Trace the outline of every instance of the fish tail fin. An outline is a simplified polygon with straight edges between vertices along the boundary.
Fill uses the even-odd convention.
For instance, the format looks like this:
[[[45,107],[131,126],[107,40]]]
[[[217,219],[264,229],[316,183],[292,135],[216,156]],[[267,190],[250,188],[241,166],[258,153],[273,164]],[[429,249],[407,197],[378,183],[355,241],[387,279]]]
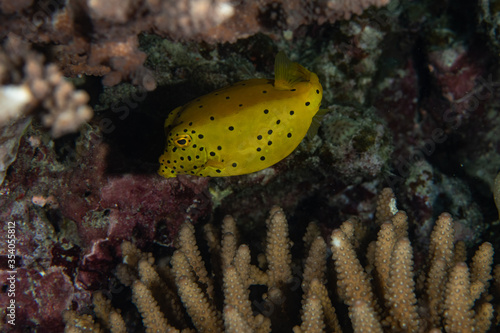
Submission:
[[[287,90],[292,88],[298,82],[306,82],[310,80],[311,72],[299,64],[290,60],[282,50],[277,55],[275,59],[275,78],[274,85],[276,89],[281,90]]]

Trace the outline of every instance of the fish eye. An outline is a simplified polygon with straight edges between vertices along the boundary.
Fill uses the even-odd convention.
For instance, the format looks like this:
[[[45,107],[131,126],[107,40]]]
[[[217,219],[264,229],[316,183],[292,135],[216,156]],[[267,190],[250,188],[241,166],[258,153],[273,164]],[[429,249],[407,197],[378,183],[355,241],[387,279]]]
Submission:
[[[176,146],[182,148],[187,147],[191,144],[191,140],[192,141],[190,136],[186,134],[182,135],[178,135],[174,140],[174,142]]]

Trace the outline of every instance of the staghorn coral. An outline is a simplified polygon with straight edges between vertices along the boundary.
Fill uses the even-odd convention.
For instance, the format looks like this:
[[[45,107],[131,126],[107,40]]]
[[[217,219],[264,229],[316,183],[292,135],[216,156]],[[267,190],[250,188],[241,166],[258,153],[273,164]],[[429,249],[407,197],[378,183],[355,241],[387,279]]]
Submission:
[[[5,41],[0,51],[0,81],[2,85],[1,96],[7,106],[6,110],[0,114],[0,126],[4,128],[19,119],[29,118],[37,107],[41,107],[47,111],[41,114],[42,122],[45,126],[50,127],[53,137],[59,137],[65,134],[75,132],[81,125],[89,120],[93,114],[92,110],[87,104],[89,98],[87,93],[79,90],[75,91],[73,85],[68,81],[64,79],[56,64],[46,64],[43,56],[35,51],[31,50],[29,45],[12,33]]]
[[[272,24],[282,29],[293,30],[303,24],[333,22],[340,19],[348,19],[354,14],[359,15],[370,6],[385,6],[388,0],[352,1],[328,1],[313,3],[304,0],[294,1],[273,1],[269,0],[251,1],[242,1],[236,4],[226,0],[207,1],[203,0],[194,2],[186,1],[139,1],[135,0],[102,2],[81,0],[68,4],[61,1],[52,3],[35,3],[28,1],[21,1],[13,4],[5,0],[1,0],[0,7],[4,16],[10,15],[6,23],[23,22],[29,26],[17,29],[28,37],[40,41],[54,40],[63,41],[82,24],[78,16],[85,16],[94,27],[96,37],[108,29],[111,24],[117,25],[117,29],[110,29],[111,35],[118,36],[120,32],[131,31],[137,33],[151,29],[158,34],[178,39],[193,39],[211,42],[232,42],[260,31],[267,32],[273,31]],[[56,32],[56,28],[66,27],[69,31]],[[6,27],[1,25],[2,33]],[[121,25],[127,23],[127,27]],[[42,34],[36,36],[37,32]]]
[[[195,231],[192,225],[184,224],[178,238],[177,248],[170,259],[170,265],[165,265],[165,261],[156,262],[151,255],[140,251],[130,242],[122,243],[123,263],[117,267],[117,275],[124,284],[132,287],[132,299],[141,314],[147,332],[290,332],[339,332],[352,330],[356,332],[427,332],[443,329],[447,332],[487,332],[499,323],[493,316],[493,308],[499,306],[497,298],[499,267],[495,268],[495,294],[490,294],[488,286],[491,279],[493,249],[490,243],[483,243],[474,255],[470,269],[463,260],[462,245],[453,245],[453,221],[449,214],[443,213],[438,219],[432,233],[427,264],[416,267],[413,261],[413,249],[407,235],[406,215],[395,206],[394,195],[386,188],[378,200],[377,218],[381,229],[376,238],[367,248],[367,266],[363,268],[359,256],[359,233],[355,233],[357,219],[348,220],[331,234],[331,248],[336,275],[327,274],[325,268],[328,261],[325,242],[314,222],[309,225],[304,239],[305,261],[291,260],[287,223],[282,210],[274,206],[267,221],[268,229],[265,255],[259,257],[259,265],[252,264],[248,246],[239,243],[235,221],[230,217],[224,218],[220,236],[213,225],[205,226],[205,236],[210,254],[212,271],[207,271],[194,235]],[[100,305],[94,311],[96,315],[95,322],[90,323],[87,314],[80,317],[72,310],[65,314],[67,331],[79,332],[79,326],[85,325],[100,327],[104,317]],[[346,305],[351,323],[344,318],[337,319],[335,307],[344,313]],[[104,301],[101,294],[95,294],[93,302],[109,305],[109,301]],[[297,294],[302,294],[301,310],[298,302],[294,301]],[[264,286],[263,292],[254,292],[257,285]],[[298,274],[300,265],[304,267],[304,274]],[[109,306],[107,312],[120,313]],[[336,288],[326,280],[336,281]],[[301,324],[296,318],[301,311]],[[433,288],[444,284],[446,288]]]
[[[15,160],[21,137],[35,115],[39,115],[44,126],[51,128],[51,135],[56,138],[69,133],[76,132],[82,124],[91,119],[93,112],[87,104],[89,98],[86,92],[79,90],[75,90],[72,84],[64,79],[56,64],[45,64],[44,57],[35,51],[31,50],[29,45],[14,35],[9,35],[0,48],[0,103],[2,107],[0,114],[0,184],[3,182],[7,168]],[[43,112],[37,112],[40,107]]]
[[[322,24],[342,19],[348,19],[354,14],[360,14],[370,6],[382,6],[387,4],[389,0],[351,1],[334,1],[312,2],[304,0],[288,1],[265,0],[255,1],[248,0],[235,3],[227,0],[169,1],[148,0],[106,1],[80,0],[67,2],[58,0],[50,1],[20,1],[15,3],[5,0],[0,2],[0,39],[10,32],[37,44],[57,44],[52,50],[56,60],[64,69],[66,75],[74,76],[80,74],[104,76],[104,84],[113,85],[123,80],[130,81],[149,90],[155,90],[156,84],[153,73],[143,66],[146,54],[138,49],[138,35],[144,32],[153,32],[160,36],[178,40],[193,40],[210,42],[233,42],[260,32],[272,34],[295,30],[302,25],[314,23]]]

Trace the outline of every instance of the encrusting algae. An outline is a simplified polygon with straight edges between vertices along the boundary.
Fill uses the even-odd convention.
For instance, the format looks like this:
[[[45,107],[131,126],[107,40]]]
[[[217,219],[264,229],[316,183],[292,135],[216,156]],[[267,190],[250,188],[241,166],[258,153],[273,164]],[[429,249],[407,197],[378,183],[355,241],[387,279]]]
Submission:
[[[240,175],[259,171],[275,164],[289,155],[299,144],[306,135],[321,104],[323,90],[316,74],[309,71],[299,64],[289,60],[283,52],[279,52],[275,60],[275,79],[253,79],[239,82],[206,95],[173,110],[168,116],[165,122],[165,131],[167,136],[165,152],[160,156],[159,161],[161,165],[158,172],[163,177],[170,178],[180,174],[215,177]]]
[[[454,243],[454,223],[450,214],[444,213],[438,217],[430,237],[426,264],[414,265],[409,222],[405,212],[397,209],[393,192],[388,188],[383,190],[377,201],[376,223],[379,231],[366,248],[366,257],[359,256],[369,233],[356,217],[346,220],[326,241],[316,223],[310,223],[303,238],[304,258],[292,257],[293,244],[289,237],[288,224],[283,211],[277,207],[272,207],[268,221],[265,251],[254,264],[249,246],[241,243],[235,220],[230,216],[225,217],[220,229],[209,223],[204,228],[206,244],[202,245],[196,238],[194,226],[186,222],[181,228],[175,250],[168,262],[162,259],[155,262],[152,255],[141,251],[131,242],[125,241],[122,246],[123,263],[118,265],[116,275],[123,284],[131,289],[131,298],[141,316],[145,332],[251,332],[296,333],[345,332],[432,333],[436,332],[459,333],[474,332],[479,333],[498,332],[499,322],[500,264],[493,268],[493,245],[486,241],[478,247],[468,264],[465,244],[461,241]],[[73,309],[65,312],[66,332],[126,332],[132,325],[136,331],[140,326],[129,313],[122,313],[112,306],[124,306],[119,302],[112,303],[97,291],[94,295],[94,316],[77,314]],[[203,256],[210,259],[210,264],[206,266]],[[328,252],[330,242],[331,260]]]

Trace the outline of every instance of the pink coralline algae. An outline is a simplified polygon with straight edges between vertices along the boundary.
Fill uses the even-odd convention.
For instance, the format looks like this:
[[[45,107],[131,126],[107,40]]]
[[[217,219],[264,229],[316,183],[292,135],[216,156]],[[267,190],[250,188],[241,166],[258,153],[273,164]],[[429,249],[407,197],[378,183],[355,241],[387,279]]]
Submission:
[[[211,211],[206,191],[208,180],[204,178],[186,179],[178,178],[167,181],[157,176],[153,171],[149,174],[109,174],[107,159],[109,148],[96,131],[90,128],[79,139],[75,151],[77,162],[71,162],[67,165],[59,163],[54,151],[43,143],[35,147],[30,144],[28,138],[23,139],[20,150],[21,160],[15,162],[7,187],[18,193],[23,188],[27,189],[24,195],[39,206],[41,193],[48,208],[56,209],[61,218],[68,219],[76,223],[80,244],[85,247],[91,245],[93,241],[103,238],[110,239],[136,237],[145,241],[155,240],[169,245],[178,227],[186,218],[194,222]],[[26,178],[24,173],[27,169],[31,170],[31,176]],[[159,234],[158,226],[169,226]]]
[[[13,191],[14,196],[10,196],[3,191],[4,199],[1,203],[0,219],[5,222],[3,232],[7,235],[7,225],[14,231],[16,238],[14,245],[16,254],[14,258],[8,257],[5,251],[0,256],[0,278],[3,283],[3,288],[0,294],[0,307],[5,310],[11,299],[15,299],[15,326],[7,324],[8,312],[4,310],[0,316],[0,332],[23,332],[29,327],[36,328],[38,332],[55,332],[62,331],[62,311],[69,307],[76,308],[90,301],[90,292],[74,287],[74,281],[80,257],[80,249],[69,242],[62,234],[57,238],[54,228],[46,217],[46,213],[30,203],[28,197],[21,195],[22,191]],[[14,275],[13,283],[5,284]]]
[[[74,289],[73,283],[62,267],[53,266],[45,270],[25,268],[17,269],[15,274],[16,280],[16,286],[15,296],[16,304],[15,321],[22,328],[18,330],[13,326],[7,324],[7,311],[2,311],[0,322],[0,330],[3,332],[22,332],[24,327],[32,326],[41,328],[36,332],[58,332],[63,330],[62,319],[62,312],[73,304],[71,303],[78,298]],[[0,295],[0,308],[6,309],[10,298]],[[7,278],[12,275],[7,271],[0,269],[0,277],[1,281],[8,281]]]
[[[146,246],[153,241],[165,245],[172,245],[172,240],[177,233],[180,224],[187,222],[195,222],[210,215],[211,204],[205,189],[208,182],[206,178],[191,179],[187,180],[178,178],[171,181],[165,181],[156,176],[136,175],[128,175],[119,176],[110,176],[101,188],[96,190],[100,195],[90,194],[82,199],[78,192],[61,192],[61,211],[64,216],[70,217],[77,223],[79,236],[88,250],[84,255],[77,279],[84,288],[96,288],[99,281],[103,281],[102,271],[107,271],[113,259],[121,240],[126,239],[134,239],[139,246]],[[86,205],[89,201],[94,203]]]
[[[168,225],[165,235],[159,235],[166,244],[171,244],[167,241],[176,233],[179,223],[184,222],[184,218],[194,221],[206,213],[209,208],[206,203],[208,198],[202,190],[207,183],[207,179],[201,178],[203,184],[190,182],[183,184],[177,178],[167,183],[154,175],[129,175],[109,176],[103,185],[95,188],[91,182],[81,186],[77,185],[62,189],[60,193],[62,214],[78,223],[80,236],[85,244],[89,244],[93,240],[104,237],[111,238],[126,238],[132,235],[138,235],[145,240],[153,240],[156,236],[158,223]],[[85,179],[72,175],[72,179],[85,183]],[[191,213],[186,218],[185,209]],[[184,207],[185,211],[178,208]]]
[[[442,96],[450,103],[443,108],[435,108],[429,107],[429,111],[433,113],[440,123],[450,126],[456,129],[466,122],[472,117],[479,117],[484,115],[484,101],[491,97],[491,84],[488,84],[486,72],[487,64],[487,59],[472,46],[467,47],[461,43],[459,43],[444,49],[433,51],[429,53],[429,65],[431,72],[442,92]]]
[[[89,126],[82,133],[72,154],[74,161],[61,162],[51,140],[40,139],[40,132],[31,128],[20,144],[19,155],[0,190],[2,194],[0,218],[4,221],[14,221],[17,236],[16,249],[17,287],[20,293],[16,300],[19,307],[17,317],[20,329],[32,328],[40,332],[57,332],[62,330],[61,317],[63,310],[68,308],[81,309],[89,304],[91,290],[106,288],[111,271],[119,254],[119,245],[125,239],[133,240],[139,247],[148,248],[154,243],[170,246],[180,224],[187,221],[194,223],[211,216],[212,204],[207,190],[208,178],[179,178],[168,180],[158,177],[154,171],[148,174],[109,174],[107,156],[110,149],[97,130]],[[4,263],[8,257],[2,254],[0,272],[2,279],[9,273]],[[10,301],[7,293],[1,292],[0,299],[1,308]]]

